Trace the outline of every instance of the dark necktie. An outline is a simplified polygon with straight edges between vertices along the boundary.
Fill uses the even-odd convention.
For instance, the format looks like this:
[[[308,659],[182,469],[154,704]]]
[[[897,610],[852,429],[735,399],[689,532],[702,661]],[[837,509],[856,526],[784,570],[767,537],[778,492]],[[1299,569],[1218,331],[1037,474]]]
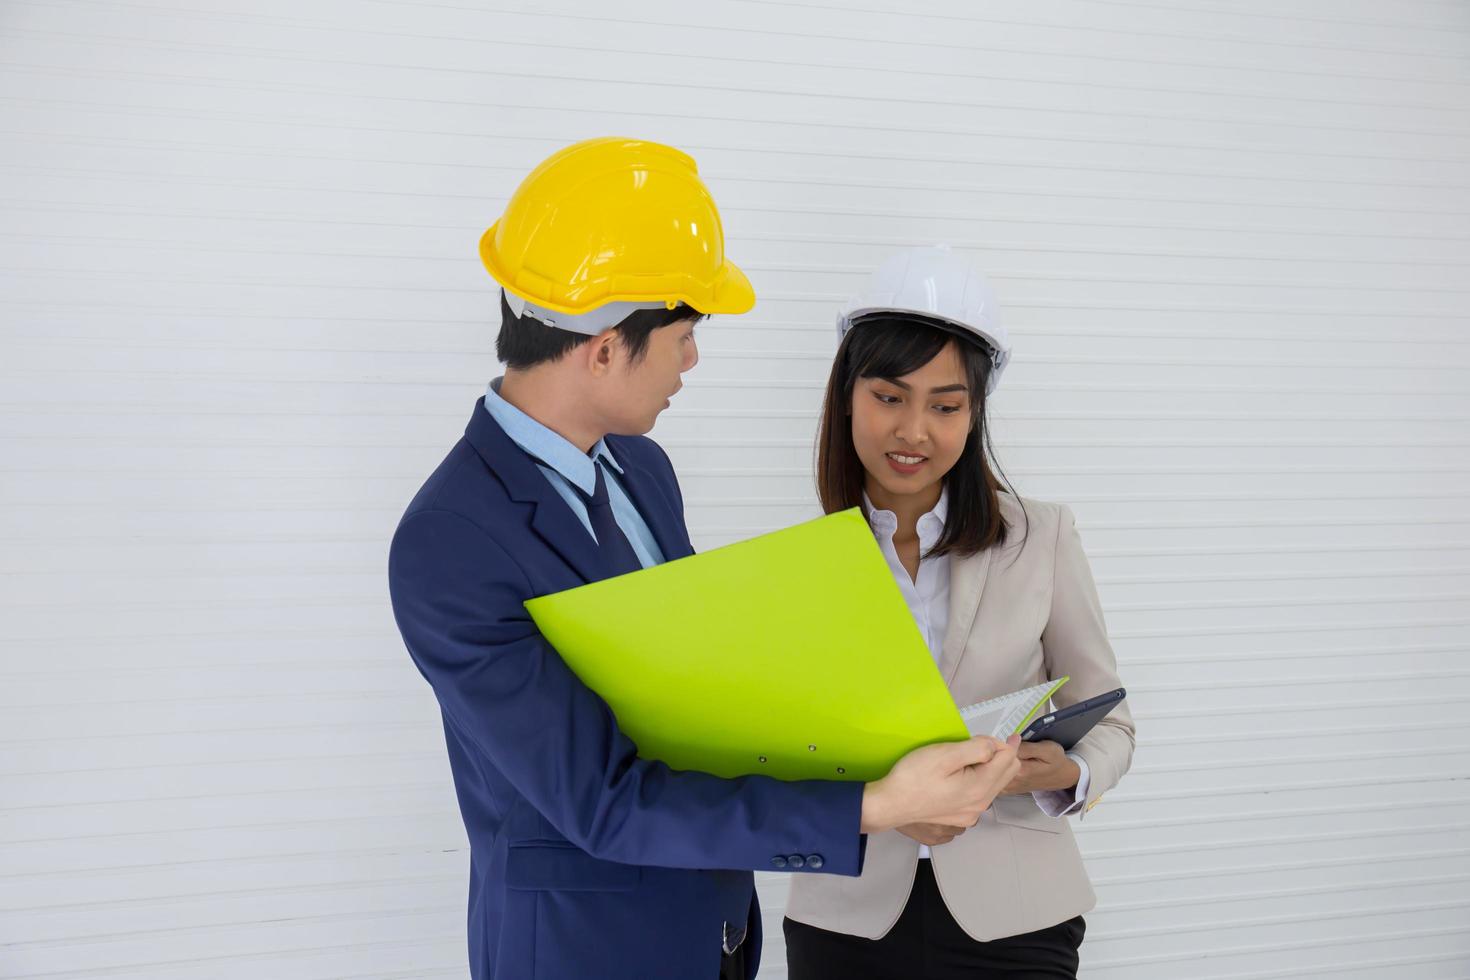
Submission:
[[[577,488],[577,492],[586,506],[590,522],[605,569],[610,577],[639,570],[643,567],[634,550],[615,519],[609,499],[603,465],[595,459],[596,481],[594,491],[590,497]]]

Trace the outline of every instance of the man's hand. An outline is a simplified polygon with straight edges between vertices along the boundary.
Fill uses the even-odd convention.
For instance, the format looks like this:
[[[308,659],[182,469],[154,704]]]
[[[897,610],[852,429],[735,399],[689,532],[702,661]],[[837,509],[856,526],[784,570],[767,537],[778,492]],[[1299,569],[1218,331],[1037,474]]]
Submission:
[[[864,788],[860,833],[874,833],[918,823],[930,823],[953,827],[972,827],[998,794],[1019,773],[1015,736],[1004,744],[984,735],[963,742],[928,745],[915,750],[898,761],[888,775]]]
[[[1040,791],[1073,789],[1082,775],[1080,768],[1073,760],[1067,758],[1060,744],[1054,741],[1020,742],[1017,752],[1020,763],[1019,773],[1008,783],[1001,795],[1024,795]]]
[[[968,828],[929,823],[913,823],[896,828],[898,832],[922,844],[933,847],[948,843],[966,831]]]

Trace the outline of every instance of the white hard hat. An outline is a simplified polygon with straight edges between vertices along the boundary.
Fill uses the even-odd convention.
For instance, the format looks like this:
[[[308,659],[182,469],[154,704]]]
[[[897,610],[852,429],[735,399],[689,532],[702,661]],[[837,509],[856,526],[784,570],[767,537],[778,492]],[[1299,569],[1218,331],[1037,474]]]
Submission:
[[[872,275],[864,291],[847,302],[838,313],[837,323],[839,343],[853,325],[866,315],[880,313],[909,313],[942,323],[974,336],[990,351],[992,366],[987,385],[987,395],[995,390],[1011,352],[1007,331],[1001,324],[998,303],[988,283],[968,261],[945,245],[906,249],[887,258]]]

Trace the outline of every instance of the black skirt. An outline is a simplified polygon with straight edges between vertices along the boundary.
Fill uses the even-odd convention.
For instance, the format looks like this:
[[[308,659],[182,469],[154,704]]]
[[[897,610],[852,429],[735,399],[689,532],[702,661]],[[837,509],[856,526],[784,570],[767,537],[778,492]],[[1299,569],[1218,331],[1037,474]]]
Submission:
[[[964,932],[949,912],[939,892],[930,861],[920,859],[912,892],[897,923],[882,939],[873,940],[825,930],[787,919],[783,922],[790,980],[1015,980],[1075,980],[1086,925],[1081,915],[1046,929],[981,943]]]

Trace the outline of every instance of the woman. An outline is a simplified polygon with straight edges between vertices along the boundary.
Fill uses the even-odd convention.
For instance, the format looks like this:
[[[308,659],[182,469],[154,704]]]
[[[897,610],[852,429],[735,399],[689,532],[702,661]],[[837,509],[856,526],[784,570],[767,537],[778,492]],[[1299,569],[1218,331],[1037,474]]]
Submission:
[[[1054,701],[1058,708],[1121,687],[1094,584],[1069,509],[1004,493],[991,468],[985,407],[1010,354],[991,291],[964,260],[943,248],[910,250],[893,257],[876,272],[867,298],[853,301],[838,319],[841,343],[829,380],[819,434],[818,486],[826,513],[861,505],[956,703],[965,705],[1070,674]],[[1122,704],[1067,753],[1054,742],[1022,743],[1023,769],[976,826],[970,828],[912,825],[869,838],[861,877],[801,876],[792,881],[785,928],[791,979],[1075,978],[1084,920],[1096,902],[1065,815],[1088,809],[1121,778],[1131,762],[1135,727]]]

